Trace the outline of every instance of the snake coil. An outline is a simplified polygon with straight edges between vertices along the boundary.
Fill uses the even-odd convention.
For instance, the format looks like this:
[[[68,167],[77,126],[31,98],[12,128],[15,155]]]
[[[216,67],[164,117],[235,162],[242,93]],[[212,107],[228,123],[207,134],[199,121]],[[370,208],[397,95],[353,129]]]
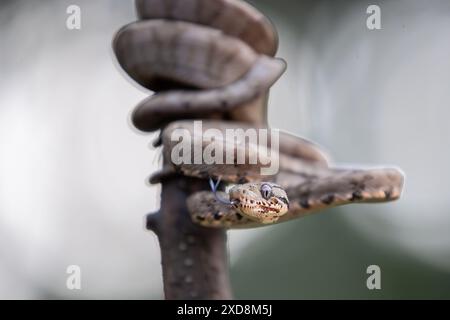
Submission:
[[[271,22],[253,7],[239,0],[136,0],[136,7],[139,20],[129,24],[118,31],[113,42],[113,48],[120,65],[133,80],[155,93],[138,104],[132,114],[132,122],[137,129],[147,132],[163,130],[155,145],[163,145],[166,160],[174,146],[168,138],[175,129],[183,128],[193,132],[192,119],[204,119],[203,129],[216,128],[223,131],[229,128],[267,128],[267,92],[285,70],[286,65],[283,60],[274,58],[278,44],[277,34]],[[331,206],[355,202],[373,202],[396,200],[400,195],[403,184],[403,174],[396,169],[381,169],[363,170],[330,168],[327,157],[318,147],[306,140],[282,132],[279,146],[280,172],[271,178],[272,182],[282,186],[290,200],[289,212],[278,220],[285,221]],[[242,212],[216,201],[211,191],[195,192],[188,200],[188,208],[195,222],[211,227],[251,227],[260,225],[248,216],[241,216]],[[221,175],[227,181],[236,183],[249,182],[258,183],[264,179],[258,173],[259,166],[245,165],[189,165],[178,166],[166,161],[164,168],[150,179],[153,184],[172,174],[182,174],[202,178]],[[240,188],[237,198],[244,206],[262,201],[257,189],[252,197],[248,195],[250,187]]]

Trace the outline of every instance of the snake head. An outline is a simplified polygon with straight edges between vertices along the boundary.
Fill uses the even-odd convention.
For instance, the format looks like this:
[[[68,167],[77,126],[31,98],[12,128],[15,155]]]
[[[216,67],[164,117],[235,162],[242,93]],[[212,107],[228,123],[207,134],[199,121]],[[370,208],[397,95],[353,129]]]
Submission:
[[[289,207],[289,201],[286,192],[278,185],[267,182],[262,182],[258,183],[246,183],[233,186],[229,191],[230,200],[238,211],[244,216],[252,220],[265,224],[273,223],[288,211]]]

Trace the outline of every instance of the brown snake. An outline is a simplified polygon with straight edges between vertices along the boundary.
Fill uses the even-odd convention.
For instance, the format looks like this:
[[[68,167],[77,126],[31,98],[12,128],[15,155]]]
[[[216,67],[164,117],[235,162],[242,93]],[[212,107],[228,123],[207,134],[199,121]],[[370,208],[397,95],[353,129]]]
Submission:
[[[157,92],[137,105],[132,115],[133,124],[140,130],[149,132],[164,127],[156,145],[162,144],[165,158],[170,159],[170,154],[177,144],[170,139],[175,130],[184,129],[191,134],[192,144],[198,143],[205,149],[206,141],[194,135],[193,121],[180,119],[211,119],[203,121],[202,131],[213,128],[224,134],[227,129],[267,128],[266,114],[268,90],[285,70],[285,62],[273,57],[277,49],[277,35],[270,21],[254,8],[240,0],[136,0],[137,12],[141,20],[127,25],[117,33],[113,45],[119,63],[131,78],[143,86]],[[206,179],[213,177],[235,184],[227,193],[216,192],[223,199],[227,199],[229,205],[218,201],[215,192],[203,191],[192,194],[186,202],[193,221],[207,227],[246,228],[290,220],[328,207],[359,202],[381,202],[399,199],[403,186],[403,174],[395,168],[358,169],[332,168],[323,152],[314,144],[304,139],[280,132],[279,150],[270,150],[278,154],[279,172],[270,176],[260,175],[261,164],[168,164],[151,178],[151,183],[157,183],[169,174],[179,174]],[[224,140],[216,139],[215,143],[227,150],[235,152],[248,146],[229,146]]]

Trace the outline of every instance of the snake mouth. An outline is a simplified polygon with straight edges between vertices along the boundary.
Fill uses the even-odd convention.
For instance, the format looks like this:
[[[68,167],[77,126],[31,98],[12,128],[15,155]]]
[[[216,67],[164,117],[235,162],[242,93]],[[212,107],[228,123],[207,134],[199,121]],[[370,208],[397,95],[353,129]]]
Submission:
[[[263,206],[263,207],[268,213],[272,213],[273,214],[278,215],[283,211],[282,208],[276,208],[268,206]],[[284,214],[284,213],[285,212],[281,213]]]
[[[265,211],[267,212],[271,212],[273,214],[277,214],[284,210],[281,209],[283,208],[276,208],[272,206],[259,204],[259,207]],[[230,199],[230,203],[233,204],[231,205],[237,209],[242,209],[241,206],[241,200],[237,198],[233,198],[235,199]],[[287,209],[289,209],[289,202],[287,199],[283,198],[276,198],[278,199],[285,204]]]

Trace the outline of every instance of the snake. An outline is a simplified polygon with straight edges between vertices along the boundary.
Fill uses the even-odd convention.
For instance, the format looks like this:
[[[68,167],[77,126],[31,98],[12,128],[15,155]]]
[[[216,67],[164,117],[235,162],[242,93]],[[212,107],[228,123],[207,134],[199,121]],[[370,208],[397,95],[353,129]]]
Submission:
[[[169,159],[176,146],[172,138],[175,131],[180,129],[190,135],[191,144],[206,148],[207,144],[202,135],[195,134],[195,120],[202,119],[202,133],[211,128],[224,135],[228,129],[269,129],[267,117],[269,88],[281,77],[288,64],[282,59],[275,57],[278,46],[278,37],[272,22],[254,7],[241,0],[136,0],[136,11],[139,19],[123,27],[116,33],[112,45],[118,64],[132,81],[155,93],[139,103],[131,113],[131,121],[138,130],[145,132],[161,131],[153,146],[162,148],[164,159]],[[211,228],[253,228],[288,221],[333,207],[353,203],[372,203],[393,201],[401,198],[404,182],[404,173],[398,167],[340,167],[332,164],[329,155],[319,146],[307,139],[279,130],[279,147],[269,150],[271,154],[276,153],[279,170],[271,175],[261,175],[262,163],[238,163],[209,164],[175,163],[170,160],[164,162],[163,168],[150,177],[150,182],[156,184],[171,176],[181,175],[211,180],[211,190],[197,191],[188,197],[186,205],[194,223]],[[235,155],[242,151],[265,158],[257,146],[230,144],[224,139],[216,138],[214,144]]]

